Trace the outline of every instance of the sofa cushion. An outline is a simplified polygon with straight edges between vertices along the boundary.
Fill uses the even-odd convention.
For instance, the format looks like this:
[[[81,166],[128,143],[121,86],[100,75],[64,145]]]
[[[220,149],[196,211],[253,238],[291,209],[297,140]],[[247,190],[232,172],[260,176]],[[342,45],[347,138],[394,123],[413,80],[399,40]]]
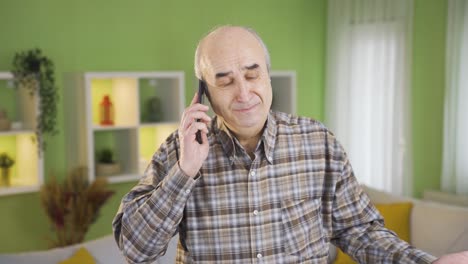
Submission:
[[[127,263],[119,250],[113,237],[113,235],[107,235],[107,236],[75,245],[47,250],[18,253],[8,254],[0,254],[0,263],[17,264],[54,264],[71,257],[75,252],[75,251],[81,247],[85,248],[93,257],[97,264],[106,264],[110,263],[115,264],[125,264]]]
[[[381,191],[364,185],[360,185],[364,191],[369,197],[372,203],[375,204],[386,204],[404,202],[414,202],[415,200],[411,198],[404,197],[391,194],[384,191]]]
[[[63,260],[71,256],[75,247],[66,247],[64,248],[57,248],[48,250],[40,251],[25,252],[21,253],[5,254],[0,254],[0,263],[17,264],[49,264],[58,263]],[[72,250],[69,248],[73,248]]]
[[[393,231],[403,240],[407,242],[411,242],[410,235],[410,226],[411,212],[413,205],[411,202],[399,202],[401,203],[383,204],[375,204],[376,207],[381,214],[384,218],[385,223],[385,227]]]
[[[86,248],[81,247],[69,258],[63,261],[59,262],[59,264],[94,264],[97,262],[95,262],[93,257],[88,251]]]
[[[410,241],[410,218],[412,206],[413,206],[411,202],[400,202],[396,203],[374,204],[385,220],[385,227],[393,231],[402,239],[408,242]],[[334,263],[337,264],[356,263],[352,258],[347,255],[340,250],[338,250],[336,259]]]
[[[113,235],[107,235],[107,236],[87,242],[82,245],[89,251],[96,261],[96,263],[101,264],[113,263],[118,264],[126,264],[125,258],[124,258],[115,241]]]
[[[411,201],[413,204],[411,215],[410,230],[411,244],[415,247],[435,256],[439,256],[450,253],[462,251],[468,249],[468,220],[468,208],[459,206],[426,201],[418,199],[397,196],[371,188],[366,186],[362,186],[364,190],[369,196],[373,203],[388,203],[402,201]]]

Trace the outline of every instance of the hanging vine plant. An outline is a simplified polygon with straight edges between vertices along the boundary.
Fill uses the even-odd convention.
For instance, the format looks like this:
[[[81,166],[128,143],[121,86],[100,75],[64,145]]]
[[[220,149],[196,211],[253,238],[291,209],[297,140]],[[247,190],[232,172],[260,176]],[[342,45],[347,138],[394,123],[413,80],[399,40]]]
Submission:
[[[58,90],[55,84],[54,69],[54,64],[50,59],[43,55],[39,48],[16,53],[13,60],[13,71],[15,87],[19,89],[28,89],[31,95],[37,94],[39,106],[35,131],[36,135],[39,155],[46,149],[46,143],[44,139],[44,135],[54,135],[58,132],[57,127],[57,103],[59,98],[58,94]]]

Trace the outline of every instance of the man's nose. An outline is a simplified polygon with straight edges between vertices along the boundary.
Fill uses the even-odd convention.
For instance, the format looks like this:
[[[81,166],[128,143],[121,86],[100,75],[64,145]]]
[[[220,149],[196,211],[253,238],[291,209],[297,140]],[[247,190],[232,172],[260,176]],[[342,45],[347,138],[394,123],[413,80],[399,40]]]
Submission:
[[[249,101],[250,93],[250,86],[246,80],[242,79],[237,82],[237,100],[241,102],[244,102]]]

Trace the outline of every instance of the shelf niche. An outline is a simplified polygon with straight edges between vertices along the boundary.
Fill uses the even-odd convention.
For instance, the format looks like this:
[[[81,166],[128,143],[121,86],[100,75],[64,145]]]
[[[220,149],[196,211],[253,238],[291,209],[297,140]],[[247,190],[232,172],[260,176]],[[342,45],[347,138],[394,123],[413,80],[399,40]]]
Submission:
[[[88,167],[88,176],[91,181],[98,177],[105,177],[111,182],[123,182],[137,180],[141,177],[153,154],[170,133],[177,129],[180,117],[185,107],[184,88],[184,72],[91,72],[93,73],[71,74],[66,75],[66,132],[67,142],[73,142],[74,146],[67,148],[67,165],[69,169],[80,166]],[[112,149],[115,158],[120,164],[121,168],[120,172],[113,175],[96,175],[97,153],[105,148]],[[110,97],[114,111],[114,125],[101,125],[100,119],[101,101],[106,94]],[[159,113],[155,113],[156,118],[148,118],[147,109],[159,109]],[[157,105],[148,106],[150,100]]]
[[[37,143],[34,129],[36,125],[36,117],[38,113],[38,98],[37,94],[31,95],[29,90],[22,88],[16,89],[13,85],[13,75],[8,72],[0,72],[0,110],[6,112],[10,125],[9,127],[3,127],[0,131],[0,153],[5,153],[16,162],[9,169],[9,186],[4,185],[0,186],[0,195],[7,195],[38,191],[43,182],[43,159],[38,154]]]

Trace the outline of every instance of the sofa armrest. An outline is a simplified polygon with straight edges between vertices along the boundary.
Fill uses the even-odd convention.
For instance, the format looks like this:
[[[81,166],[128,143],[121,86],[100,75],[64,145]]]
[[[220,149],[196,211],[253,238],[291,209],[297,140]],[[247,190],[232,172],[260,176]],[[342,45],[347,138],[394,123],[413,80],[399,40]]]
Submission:
[[[412,210],[411,225],[411,239],[414,246],[435,256],[440,256],[445,254],[468,249],[468,208],[424,201],[415,202]]]
[[[464,195],[460,195],[433,190],[424,190],[423,195],[423,200],[430,201],[447,204],[468,207],[468,196]]]

